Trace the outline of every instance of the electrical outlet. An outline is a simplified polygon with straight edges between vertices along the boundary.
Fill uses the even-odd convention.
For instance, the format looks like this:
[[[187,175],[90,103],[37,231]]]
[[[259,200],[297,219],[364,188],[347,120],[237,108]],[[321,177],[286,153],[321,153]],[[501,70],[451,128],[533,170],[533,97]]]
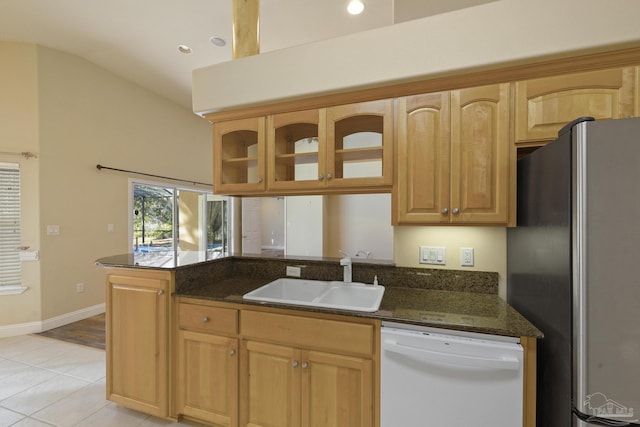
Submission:
[[[442,247],[420,246],[419,259],[419,263],[424,264],[442,265],[446,265],[446,248]]]
[[[474,266],[474,249],[472,248],[461,248],[460,253],[460,265],[463,266]]]
[[[84,283],[77,283],[76,286],[76,292],[79,293],[83,293],[85,291],[85,287]]]
[[[287,276],[296,277],[301,277],[301,267],[297,266],[287,266],[286,269],[286,274]]]

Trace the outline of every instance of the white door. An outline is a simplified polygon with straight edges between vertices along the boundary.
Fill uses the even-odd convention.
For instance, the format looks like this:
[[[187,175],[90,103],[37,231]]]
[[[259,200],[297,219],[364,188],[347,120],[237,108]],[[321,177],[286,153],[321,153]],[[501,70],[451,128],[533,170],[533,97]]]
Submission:
[[[261,198],[242,198],[242,254],[261,254]]]

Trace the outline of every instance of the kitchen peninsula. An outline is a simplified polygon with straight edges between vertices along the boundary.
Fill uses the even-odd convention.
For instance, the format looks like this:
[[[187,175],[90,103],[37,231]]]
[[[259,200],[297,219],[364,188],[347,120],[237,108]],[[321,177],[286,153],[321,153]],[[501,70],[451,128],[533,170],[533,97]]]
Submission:
[[[258,256],[228,256],[213,260],[185,264],[170,260],[160,267],[140,257],[128,254],[98,259],[107,272],[107,398],[128,407],[165,418],[186,417],[219,425],[246,425],[248,417],[268,417],[312,416],[303,396],[313,395],[314,404],[333,409],[339,403],[329,384],[356,390],[336,416],[349,425],[379,426],[380,330],[383,321],[484,334],[519,338],[524,350],[524,425],[528,427],[535,418],[535,339],[543,337],[539,331],[498,296],[498,273],[408,268],[370,261],[353,262],[353,282],[371,283],[376,275],[385,292],[379,310],[373,313],[249,301],[243,299],[242,295],[285,275],[287,266],[300,266],[302,279],[340,280],[343,272],[338,259],[308,258],[269,258]],[[270,380],[260,376],[286,372],[282,388],[273,388],[262,404],[254,401],[260,390],[251,389]],[[326,392],[320,397],[317,390],[300,391],[308,379],[307,375],[329,375]],[[284,400],[283,413],[271,413],[270,398]],[[302,371],[296,369],[298,360],[302,360]],[[324,367],[315,372],[310,365]]]

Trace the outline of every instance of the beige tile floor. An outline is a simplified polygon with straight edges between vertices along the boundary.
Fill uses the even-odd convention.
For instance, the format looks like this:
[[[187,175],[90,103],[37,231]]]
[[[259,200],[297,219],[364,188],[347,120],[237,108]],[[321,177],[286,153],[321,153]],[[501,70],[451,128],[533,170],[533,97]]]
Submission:
[[[163,420],[121,407],[105,399],[105,351],[34,335],[25,335],[0,339],[0,426],[31,427],[52,426],[65,427],[77,426],[81,427],[176,426],[193,426],[198,424],[183,422],[179,423]]]

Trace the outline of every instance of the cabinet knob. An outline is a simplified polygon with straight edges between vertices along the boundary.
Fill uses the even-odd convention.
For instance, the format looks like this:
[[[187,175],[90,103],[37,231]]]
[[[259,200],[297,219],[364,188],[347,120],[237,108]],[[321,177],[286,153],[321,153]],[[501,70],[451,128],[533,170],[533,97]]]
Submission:
[[[229,351],[229,355],[232,356],[235,354],[235,350],[234,349],[230,349]]]
[[[448,208],[447,209],[446,207],[442,209],[441,212],[444,215],[448,214],[449,211]]]
[[[324,175],[323,174],[319,174],[318,176],[318,180],[321,181],[324,179]]]
[[[330,180],[333,178],[333,175],[330,173],[327,174],[327,179]]]
[[[164,294],[164,290],[158,290],[157,292],[157,296],[158,294],[159,296]]]
[[[453,208],[452,213],[453,211],[454,216],[455,215],[459,214],[460,210],[457,208]]]
[[[294,360],[292,363],[293,368],[297,368],[299,363],[298,361]]]
[[[262,178],[258,178],[258,183],[262,183],[263,181],[263,179]]]
[[[208,323],[210,319],[208,319],[210,318],[206,316],[202,319],[203,323]]]
[[[304,369],[308,368],[308,364],[307,362],[303,362],[302,364],[302,368]]]

